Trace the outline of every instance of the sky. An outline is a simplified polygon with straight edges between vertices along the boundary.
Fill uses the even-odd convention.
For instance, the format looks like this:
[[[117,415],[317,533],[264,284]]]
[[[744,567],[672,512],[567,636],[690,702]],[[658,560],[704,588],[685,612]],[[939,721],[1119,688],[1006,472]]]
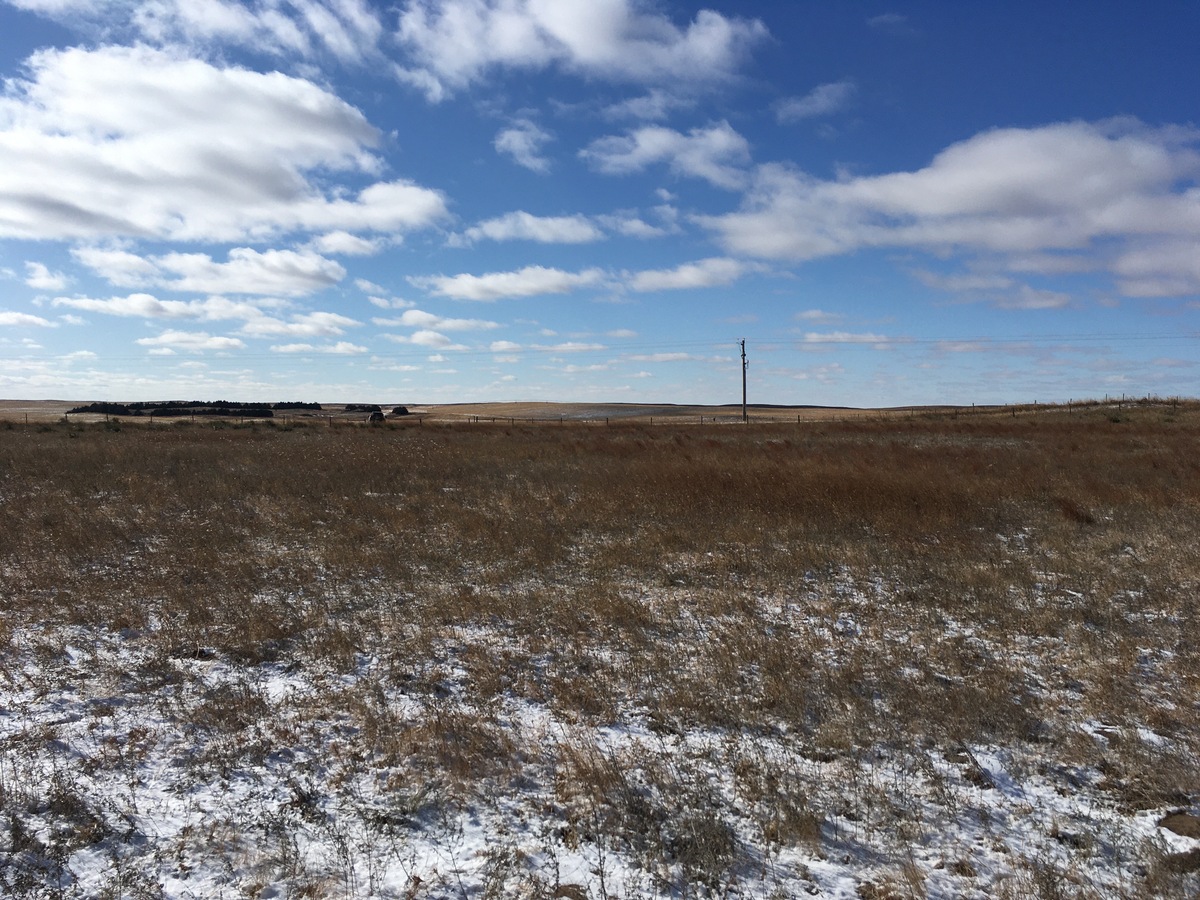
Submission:
[[[1109,396],[1197,397],[1200,372],[1200,5],[1188,0],[1002,3],[587,0],[0,0],[0,398],[128,401],[178,399],[408,403],[508,401],[740,403],[744,340],[751,403],[876,406],[1050,402]]]

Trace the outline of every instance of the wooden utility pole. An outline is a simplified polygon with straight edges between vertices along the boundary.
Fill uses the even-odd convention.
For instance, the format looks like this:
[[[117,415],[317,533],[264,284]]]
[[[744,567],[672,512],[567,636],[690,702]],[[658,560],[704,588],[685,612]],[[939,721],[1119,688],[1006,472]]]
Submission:
[[[742,417],[743,423],[748,422],[747,403],[747,370],[748,364],[745,347],[745,341],[743,338],[740,342],[742,366]]]

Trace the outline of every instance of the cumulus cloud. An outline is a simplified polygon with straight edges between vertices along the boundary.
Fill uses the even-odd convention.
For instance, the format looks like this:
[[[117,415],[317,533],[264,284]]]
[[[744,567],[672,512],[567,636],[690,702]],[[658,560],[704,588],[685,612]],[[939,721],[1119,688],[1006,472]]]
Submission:
[[[653,225],[635,215],[599,216],[599,221],[607,227],[624,236],[638,239],[659,238],[678,229],[677,227],[667,228]]]
[[[689,108],[695,105],[695,100],[661,88],[654,88],[644,95],[631,98],[611,105],[603,111],[606,116],[613,119],[626,119],[630,118],[648,121],[654,121],[667,118],[676,109]]]
[[[274,345],[269,348],[273,352],[286,354],[301,353],[317,353],[333,355],[357,355],[369,352],[368,348],[345,341],[341,341],[331,344],[317,346],[307,343],[296,343],[281,345]]]
[[[220,297],[191,301],[162,300],[148,293],[136,293],[124,296],[106,298],[76,297],[57,297],[51,303],[56,307],[64,307],[111,316],[159,319],[187,319],[211,321],[255,318],[264,314],[259,307],[246,303],[235,303]]]
[[[230,249],[227,262],[214,261],[207,253],[174,253],[145,257],[122,250],[79,248],[72,252],[79,261],[117,286],[162,287],[174,290],[221,295],[230,294],[283,296],[303,296],[330,286],[345,278],[345,269],[339,264],[312,251],[273,250],[259,251],[244,247]]]
[[[739,212],[695,219],[713,231],[727,252],[764,258],[803,260],[848,253],[871,247],[909,248],[993,256],[1017,262],[1062,251],[1085,252],[1121,276],[1120,287],[1127,294],[1171,295],[1200,291],[1200,276],[1167,247],[1196,247],[1200,241],[1200,156],[1195,149],[1200,133],[1184,129],[1153,130],[1131,121],[1098,123],[1070,122],[1029,129],[998,129],[980,134],[940,152],[926,168],[911,172],[821,180],[784,165],[760,166]]]
[[[228,242],[263,239],[290,232],[368,231],[392,233],[428,226],[448,215],[442,194],[403,180],[371,183],[353,196],[320,187],[308,173],[372,175],[381,165],[372,152],[379,135],[359,111],[320,86],[297,77],[225,67],[144,46],[40,51],[28,61],[29,79],[8,81],[0,98],[0,237],[92,240],[119,237]]]
[[[547,346],[540,346],[536,349],[554,352],[593,352],[607,349],[606,345],[595,343],[590,343],[574,341],[569,341]]]
[[[1013,279],[1002,274],[994,273],[943,274],[924,270],[916,270],[912,273],[922,284],[935,289],[955,293],[1002,290],[1013,286]]]
[[[78,247],[71,250],[73,257],[114,286],[123,287],[142,287],[152,285],[162,277],[162,271],[149,259],[126,250],[95,247]]]
[[[494,141],[494,147],[498,153],[509,157],[516,163],[537,173],[547,173],[550,168],[550,160],[541,154],[541,147],[553,138],[550,134],[528,119],[520,119],[498,133]]]
[[[671,362],[679,362],[700,360],[704,358],[693,354],[684,352],[660,352],[651,354],[634,354],[628,355],[624,358],[629,361],[658,363]]]
[[[678,175],[701,178],[719,187],[733,190],[742,187],[746,181],[746,166],[750,160],[749,143],[725,121],[703,128],[693,129],[686,134],[662,126],[649,126],[632,131],[622,136],[608,136],[595,141],[579,154],[597,170],[606,174],[618,175],[639,172],[655,164],[666,163],[671,171]]]
[[[776,105],[775,109],[778,120],[785,123],[829,115],[843,109],[853,97],[856,91],[855,82],[847,80],[819,85],[803,97],[787,98]]]
[[[69,280],[64,274],[50,271],[47,266],[39,262],[31,261],[25,263],[26,271],[25,285],[38,290],[56,291],[65,288]]]
[[[48,320],[41,317],[29,314],[12,311],[8,311],[0,310],[0,326],[23,327],[55,327],[53,323]]]
[[[409,0],[401,13],[396,36],[409,59],[395,68],[398,77],[437,101],[476,82],[493,69],[535,70],[555,66],[581,75],[634,83],[706,85],[731,78],[751,48],[768,35],[761,21],[727,17],[702,9],[688,26],[682,28],[641,0],[598,0],[586,3],[565,3],[560,0]]]
[[[388,339],[397,343],[414,345],[431,349],[446,350],[462,350],[467,349],[466,345],[456,344],[448,336],[431,329],[421,329],[409,335],[383,335]],[[439,362],[443,360],[430,357],[432,361]]]
[[[743,274],[746,268],[745,264],[733,259],[725,258],[710,258],[664,270],[649,270],[636,273],[629,280],[630,287],[635,291],[644,292],[666,290],[704,288],[731,284]]]
[[[211,335],[205,332],[188,332],[171,330],[154,337],[137,339],[136,344],[167,352],[179,350],[192,352],[241,350],[245,348],[244,342],[236,338]]]
[[[523,211],[517,211],[481,222],[464,233],[464,238],[471,242],[483,239],[496,241],[527,240],[543,243],[581,244],[603,239],[604,234],[593,222],[583,215],[552,217],[539,217]]]
[[[351,256],[369,256],[378,252],[384,247],[384,242],[377,238],[371,239],[352,234],[343,230],[338,230],[315,237],[308,245],[318,253]]]
[[[249,0],[240,3],[229,0],[126,0],[122,2],[98,2],[94,0],[8,0],[14,5],[72,25],[87,23],[102,29],[106,34],[160,44],[215,45],[241,45],[259,52],[313,56],[326,51],[348,64],[377,56],[379,41],[385,30],[378,14],[363,0],[294,0],[286,5],[270,0]]]
[[[841,331],[836,332],[809,332],[804,335],[803,340],[804,344],[868,344],[873,345],[877,348],[884,348],[896,340],[886,335],[871,333],[856,333]]]
[[[799,312],[795,314],[795,318],[799,321],[815,324],[827,325],[841,321],[845,317],[841,314],[818,309],[807,309]]]
[[[235,248],[229,251],[227,262],[217,262],[204,253],[172,253],[154,258],[155,265],[174,276],[163,283],[176,290],[202,293],[299,296],[309,294],[335,284],[345,276],[345,269],[337,263],[312,252],[304,251],[274,250],[259,252],[249,248]]]
[[[1068,294],[1061,292],[1037,289],[1027,285],[1020,285],[1016,291],[1006,296],[1002,296],[995,301],[997,306],[1007,309],[1035,310],[1050,309],[1062,309],[1072,304],[1072,297]]]
[[[529,266],[516,271],[487,273],[479,276],[467,274],[410,278],[413,284],[434,294],[462,300],[491,301],[510,298],[567,293],[580,288],[594,286],[601,283],[606,278],[602,270],[594,268],[575,273],[539,266]]]
[[[1165,297],[1200,292],[1200,239],[1186,239],[1181,236],[1154,243],[1135,241],[1116,257],[1113,266],[1122,292],[1129,296],[1142,297]]]
[[[477,319],[449,318],[416,309],[408,309],[400,317],[389,319],[374,319],[373,323],[380,326],[395,326],[410,327],[443,331],[465,331],[490,330],[500,327],[498,323],[492,321]]]
[[[263,308],[279,304],[276,300],[254,303],[231,300],[218,296],[195,300],[164,300],[148,293],[134,293],[129,295],[106,298],[76,297],[57,297],[51,302],[55,306],[110,316],[156,320],[186,320],[202,322],[234,321],[239,323],[237,334],[246,337],[325,337],[340,336],[348,328],[361,325],[357,320],[337,313],[318,311],[293,314],[284,319],[270,314]],[[327,348],[316,348],[322,352],[332,352]],[[169,335],[177,335],[182,332],[172,331]]]
[[[244,335],[256,337],[271,336],[314,337],[342,335],[346,328],[360,325],[357,320],[335,313],[318,311],[293,316],[289,321],[270,316],[258,316],[245,322],[239,332]]]

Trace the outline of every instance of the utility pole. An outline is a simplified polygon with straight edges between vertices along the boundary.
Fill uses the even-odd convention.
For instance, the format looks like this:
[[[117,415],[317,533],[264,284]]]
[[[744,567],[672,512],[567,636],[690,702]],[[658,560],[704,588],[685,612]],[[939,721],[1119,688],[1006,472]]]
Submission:
[[[745,340],[741,338],[740,342],[742,366],[742,419],[744,423],[748,422],[747,405],[747,372],[748,364],[745,346]]]

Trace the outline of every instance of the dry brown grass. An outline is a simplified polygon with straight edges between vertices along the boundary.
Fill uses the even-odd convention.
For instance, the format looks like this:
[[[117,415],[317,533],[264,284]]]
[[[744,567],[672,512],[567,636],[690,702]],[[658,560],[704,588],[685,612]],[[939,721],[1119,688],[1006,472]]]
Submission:
[[[74,424],[0,430],[0,646],[46,627],[82,627],[137,645],[141,669],[105,675],[127,693],[177,684],[179,726],[212,734],[209,763],[224,769],[260,764],[271,749],[271,705],[252,682],[188,694],[188,667],[198,660],[293,667],[337,676],[370,670],[374,685],[302,701],[313,729],[347,729],[330,764],[411,774],[410,797],[443,778],[456,798],[503,789],[528,765],[543,767],[572,840],[609,840],[668,867],[667,884],[724,885],[748,861],[716,798],[684,765],[651,755],[625,760],[583,738],[531,745],[497,710],[507,701],[547,708],[558,721],[590,729],[638,717],[667,740],[694,729],[786,739],[811,760],[859,759],[882,746],[956,754],[976,743],[1043,745],[1049,757],[1103,771],[1110,791],[1131,808],[1192,803],[1198,796],[1199,564],[1193,546],[1200,524],[1200,409],[1178,405],[1011,416],[952,416],[748,426],[494,425],[360,428],[193,425],[148,428]],[[829,817],[851,812],[865,833],[904,813],[906,798],[847,793],[840,805],[773,759],[726,758],[765,848],[822,846]],[[1053,896],[1057,870],[1031,868],[1007,888],[1012,896]],[[1111,728],[1112,739],[1081,742],[1072,727],[1082,716]],[[898,864],[897,896],[920,896],[921,874]],[[87,820],[62,791],[41,801],[68,818]],[[1148,727],[1171,741],[1163,750],[1128,736]],[[1187,881],[1164,863],[1152,871],[1163,885]],[[0,770],[0,805],[11,805],[12,781]],[[65,663],[46,646],[47,672]],[[420,710],[401,712],[397,692]]]

